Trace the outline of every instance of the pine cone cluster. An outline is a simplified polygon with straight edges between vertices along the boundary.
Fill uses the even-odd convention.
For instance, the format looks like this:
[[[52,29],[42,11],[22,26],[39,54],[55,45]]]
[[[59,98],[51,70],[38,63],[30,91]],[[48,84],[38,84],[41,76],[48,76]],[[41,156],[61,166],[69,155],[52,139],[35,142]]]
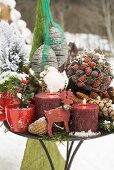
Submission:
[[[90,91],[92,90],[98,92],[96,91],[100,91],[103,92],[107,90],[110,84],[113,77],[110,65],[107,61],[103,54],[95,53],[95,51],[90,51],[82,54],[77,57],[76,58],[70,65],[67,71],[68,77],[72,79],[76,86],[80,88],[83,88]]]
[[[76,95],[78,98],[83,99],[85,98],[87,102],[88,101],[90,100],[90,99],[89,95],[83,94],[85,93],[77,92]]]
[[[93,103],[99,105],[99,117],[105,118],[105,119],[109,120],[113,120],[114,122],[114,111],[112,107],[112,100],[111,100],[107,98],[105,98],[101,100],[100,96],[99,98],[98,96],[97,99],[91,100],[90,103]]]
[[[107,91],[110,97],[110,98],[114,104],[114,88],[113,87],[109,87]]]
[[[45,118],[46,117],[41,117],[43,118],[40,118],[33,123],[29,125],[28,130],[30,133],[38,135],[42,135],[47,133],[47,122]]]

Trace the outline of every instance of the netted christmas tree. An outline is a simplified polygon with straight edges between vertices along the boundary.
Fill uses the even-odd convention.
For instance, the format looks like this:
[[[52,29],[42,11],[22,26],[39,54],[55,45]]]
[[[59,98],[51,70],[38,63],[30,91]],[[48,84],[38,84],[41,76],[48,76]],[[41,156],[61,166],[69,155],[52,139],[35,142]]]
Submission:
[[[29,61],[29,52],[27,47],[22,37],[18,34],[16,32],[12,24],[9,25],[9,24],[4,21],[1,21],[0,24],[0,74],[5,71],[12,71],[19,72],[19,73],[23,71],[23,66],[24,66],[28,65]]]
[[[30,58],[31,60],[32,69],[35,71],[36,75],[40,73],[40,72],[44,70],[46,65],[53,66],[57,68],[60,72],[64,71],[64,66],[68,58],[68,48],[66,40],[64,33],[62,29],[59,25],[54,22],[51,12],[50,5],[50,0],[39,0],[38,3],[36,22],[34,32],[33,44]]]

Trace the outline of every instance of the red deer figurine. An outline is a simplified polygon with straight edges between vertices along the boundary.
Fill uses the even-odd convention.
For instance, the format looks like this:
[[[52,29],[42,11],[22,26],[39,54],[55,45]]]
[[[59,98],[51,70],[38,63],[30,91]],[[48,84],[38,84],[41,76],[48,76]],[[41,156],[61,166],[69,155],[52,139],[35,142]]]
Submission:
[[[48,135],[51,136],[52,136],[52,126],[54,122],[64,122],[64,126],[66,131],[69,131],[68,122],[69,122],[70,114],[70,110],[65,110],[61,108],[55,108],[57,109],[48,110],[50,111],[45,111],[45,115],[47,119],[48,123]]]

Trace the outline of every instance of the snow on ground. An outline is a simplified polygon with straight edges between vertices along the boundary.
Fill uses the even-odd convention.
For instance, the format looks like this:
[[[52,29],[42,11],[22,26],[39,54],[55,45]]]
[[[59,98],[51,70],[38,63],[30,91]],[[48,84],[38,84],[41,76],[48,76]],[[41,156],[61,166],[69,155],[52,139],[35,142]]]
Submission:
[[[114,143],[114,135],[108,135],[110,136],[103,137],[101,138],[84,141],[84,142],[78,151],[76,155],[72,165],[71,170],[114,170],[114,159],[113,161],[114,149],[113,145]],[[66,142],[65,145],[59,144],[58,145],[59,150],[64,158],[65,158]],[[75,144],[74,149],[78,143],[76,140]]]
[[[93,34],[86,34],[82,33],[78,34],[78,33],[75,34],[67,32],[65,34],[68,44],[70,42],[75,42],[78,49],[99,49],[108,51],[110,50],[108,40],[104,38],[101,38],[100,36]]]
[[[3,126],[1,127],[0,128],[0,170],[19,170],[21,165],[21,162],[23,158],[24,152],[26,145],[26,143],[27,139],[23,137],[21,137],[10,132],[4,133],[5,127]]]

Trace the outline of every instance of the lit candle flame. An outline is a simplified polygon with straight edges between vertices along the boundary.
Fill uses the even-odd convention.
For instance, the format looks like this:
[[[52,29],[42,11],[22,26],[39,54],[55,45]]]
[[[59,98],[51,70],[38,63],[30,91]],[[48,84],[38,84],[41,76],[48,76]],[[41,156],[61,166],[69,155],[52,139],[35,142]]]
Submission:
[[[50,89],[50,93],[53,93],[53,87],[51,85]]]
[[[84,97],[83,102],[83,104],[86,105],[86,99]]]

